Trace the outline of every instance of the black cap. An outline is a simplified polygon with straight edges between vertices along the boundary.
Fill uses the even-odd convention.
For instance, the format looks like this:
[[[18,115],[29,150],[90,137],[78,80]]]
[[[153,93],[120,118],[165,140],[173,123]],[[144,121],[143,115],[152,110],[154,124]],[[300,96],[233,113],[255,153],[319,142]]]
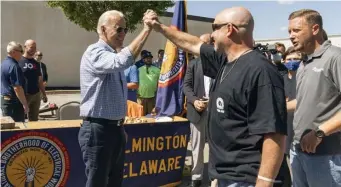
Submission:
[[[152,53],[148,51],[146,51],[142,54],[141,55],[142,59],[149,57],[153,58]]]

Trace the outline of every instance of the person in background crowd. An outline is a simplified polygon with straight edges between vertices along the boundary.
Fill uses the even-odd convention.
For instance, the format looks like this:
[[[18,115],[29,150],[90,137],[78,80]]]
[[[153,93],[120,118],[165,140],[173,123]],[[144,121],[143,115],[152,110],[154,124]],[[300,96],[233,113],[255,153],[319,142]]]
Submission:
[[[141,67],[138,69],[139,73],[139,79],[138,100],[138,104],[143,105],[144,115],[150,114],[155,106],[155,101],[159,76],[160,74],[160,69],[154,66],[152,66],[152,61],[153,57],[151,53],[150,52],[143,54],[142,58],[145,65]]]
[[[192,180],[191,187],[200,187],[203,178],[204,164],[204,154],[205,140],[207,121],[208,123],[207,114],[207,110],[209,93],[210,87],[212,82],[210,77],[204,76],[203,72],[200,58],[196,58],[190,62],[185,75],[183,89],[184,93],[187,98],[187,117],[190,122],[191,130],[191,135],[190,139],[192,148]],[[209,44],[211,39],[210,34],[205,34],[200,36],[200,38],[204,43]]]
[[[140,54],[141,58],[142,59],[138,60],[135,64],[137,68],[138,69],[144,65],[145,65],[142,57],[147,53],[151,53],[150,52],[146,50],[142,50]]]
[[[297,70],[299,67],[301,62],[305,59],[305,55],[299,51],[295,51],[294,47],[292,46],[293,47],[289,47],[285,54],[285,62],[284,64],[288,70],[288,73],[283,77],[284,81],[285,94],[286,98],[286,102],[288,102],[296,99],[296,74]],[[291,145],[293,138],[293,126],[294,112],[290,111],[292,112],[288,112],[287,119],[288,130],[287,143],[286,152],[287,156],[289,156],[289,152],[291,147]]]
[[[295,51],[294,47],[289,47],[287,51],[285,53],[285,59],[284,64],[288,70],[288,73],[283,76],[284,81],[284,85],[286,100],[288,102],[294,100],[296,97],[296,72],[304,58],[304,56],[301,52],[297,51]],[[282,187],[291,187],[292,185],[292,181],[289,157],[290,153],[290,150],[293,138],[293,121],[294,113],[289,111],[287,114],[288,135],[287,136],[285,153],[281,169],[279,173],[279,175],[281,175],[283,179],[283,185],[279,185]]]
[[[164,50],[163,49],[159,49],[158,54],[158,59],[153,62],[153,64],[154,66],[159,68],[160,69],[161,69],[163,60],[164,52]]]
[[[177,46],[196,55],[200,55],[204,75],[216,79],[210,94],[208,112],[208,138],[210,153],[209,157],[210,161],[209,172],[210,177],[218,180],[218,187],[254,186],[259,187],[272,187],[274,183],[280,183],[276,178],[284,155],[285,139],[287,134],[285,97],[283,79],[274,66],[270,64],[266,57],[253,49],[253,39],[254,19],[250,12],[242,7],[233,7],[224,10],[217,15],[212,26],[213,31],[212,36],[214,43],[214,47],[203,43],[199,38],[184,32],[178,31],[159,22],[158,18],[147,19],[147,23]]]
[[[138,70],[136,65],[131,65],[133,66],[128,67],[124,72],[126,78],[128,91],[127,99],[134,102],[137,102],[137,91],[139,87],[139,79]]]
[[[282,54],[280,55],[284,55],[286,51],[286,48],[284,44],[279,42],[276,42],[275,45],[276,50]]]
[[[42,62],[43,54],[41,51],[37,51],[35,54],[35,59],[38,63],[39,62],[40,67],[40,71],[42,76],[44,87],[46,88],[48,80],[48,76],[46,64]]]
[[[42,77],[39,64],[34,58],[34,56],[36,52],[36,42],[30,39],[25,42],[25,51],[20,61],[19,60],[19,64],[25,76],[27,85],[26,90],[25,88],[26,94],[26,98],[28,103],[29,109],[28,117],[29,121],[38,121],[39,111],[41,98],[46,104],[47,100],[47,96],[46,95]]]
[[[9,116],[16,122],[25,122],[25,113],[29,113],[29,109],[24,90],[25,84],[24,75],[18,63],[23,53],[23,49],[20,43],[12,41],[7,46],[7,50],[8,56],[2,61],[1,66],[1,107],[3,116]]]
[[[276,44],[275,42],[275,47],[278,52],[277,54],[272,55],[273,58],[271,59],[273,64],[277,67],[277,69],[282,76],[284,76],[288,71],[284,64],[283,65],[283,61],[285,54],[285,48],[284,44],[277,42]]]
[[[324,37],[322,16],[317,11],[308,9],[303,9],[292,12],[289,16],[289,37],[293,45],[295,50],[305,53],[308,57],[301,63],[297,73],[296,100],[289,101],[287,104],[288,111],[295,111],[293,124],[294,132],[294,138],[292,148],[290,152],[290,160],[292,168],[293,184],[294,187],[341,187],[341,181],[341,103],[341,48],[334,46]]]
[[[99,41],[89,46],[84,53],[81,60],[80,71],[80,81],[81,95],[80,116],[84,118],[79,131],[78,140],[83,156],[83,160],[85,164],[85,172],[87,179],[85,187],[121,187],[123,178],[125,146],[127,137],[123,125],[124,120],[127,110],[127,85],[123,70],[134,64],[134,59],[138,56],[152,29],[145,23],[141,32],[127,47],[123,47],[123,43],[128,30],[126,26],[126,19],[122,12],[112,10],[103,13],[98,20],[97,31],[99,37]],[[153,12],[147,11],[143,19],[147,19],[147,16],[153,16]]]

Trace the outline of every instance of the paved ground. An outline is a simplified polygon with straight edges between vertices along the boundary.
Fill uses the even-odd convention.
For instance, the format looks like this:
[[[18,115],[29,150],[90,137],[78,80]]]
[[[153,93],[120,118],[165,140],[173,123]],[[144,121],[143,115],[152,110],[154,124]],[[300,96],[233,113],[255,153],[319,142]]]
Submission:
[[[80,94],[78,93],[52,93],[48,94],[48,99],[50,103],[56,103],[58,107],[59,106],[71,101],[80,101]],[[191,153],[191,145],[189,142],[188,148],[187,155],[185,163],[186,167],[184,171],[184,178],[180,187],[185,187],[189,185],[191,181],[190,174],[190,167],[192,162]],[[205,164],[204,175],[203,183],[202,187],[209,187],[207,170],[208,160],[208,153],[209,151],[207,143],[204,150],[204,160]],[[41,120],[49,120],[54,118],[55,117],[51,116],[51,112],[46,112],[41,115]]]

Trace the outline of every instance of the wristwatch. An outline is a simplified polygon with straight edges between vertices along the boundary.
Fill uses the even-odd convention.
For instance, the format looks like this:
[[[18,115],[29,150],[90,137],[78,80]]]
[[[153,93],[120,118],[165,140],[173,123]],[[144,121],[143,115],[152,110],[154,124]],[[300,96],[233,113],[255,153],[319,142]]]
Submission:
[[[324,138],[325,136],[325,134],[323,130],[319,129],[319,127],[317,127],[315,131],[315,136],[319,138]]]

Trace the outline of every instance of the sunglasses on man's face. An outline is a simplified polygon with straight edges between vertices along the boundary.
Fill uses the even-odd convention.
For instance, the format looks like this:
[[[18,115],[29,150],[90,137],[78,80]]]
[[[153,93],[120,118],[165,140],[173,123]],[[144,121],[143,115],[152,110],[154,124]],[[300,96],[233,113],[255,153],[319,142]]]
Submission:
[[[21,53],[25,52],[22,50],[14,50]]]
[[[233,26],[231,27],[233,27],[238,30],[238,27],[232,23],[228,22],[226,23],[218,24],[214,24],[213,22],[212,27],[213,32],[220,29],[224,26],[229,25],[229,24]]]
[[[126,28],[118,27],[117,29],[116,27],[116,32],[119,33],[124,32],[126,34],[128,32],[128,28]]]

